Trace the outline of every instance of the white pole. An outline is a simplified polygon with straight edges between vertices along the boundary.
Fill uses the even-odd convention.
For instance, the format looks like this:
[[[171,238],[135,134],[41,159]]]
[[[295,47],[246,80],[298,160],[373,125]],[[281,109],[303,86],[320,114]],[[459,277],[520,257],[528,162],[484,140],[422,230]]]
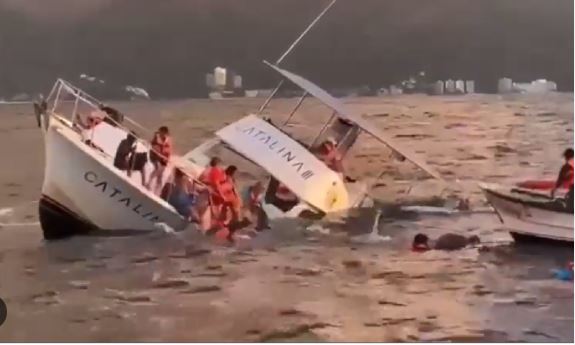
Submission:
[[[297,45],[313,27],[337,1],[338,0],[332,0],[330,4],[316,17],[300,35],[284,53],[277,60],[275,64],[278,65],[283,61],[286,57]]]
[[[282,63],[283,61],[293,50],[305,36],[316,24],[328,11],[338,0],[332,0],[328,6],[317,16],[289,47],[276,61],[275,64],[276,66]],[[284,78],[278,84],[272,93],[261,106],[258,112],[258,115],[261,115],[272,99],[276,94],[284,83]]]

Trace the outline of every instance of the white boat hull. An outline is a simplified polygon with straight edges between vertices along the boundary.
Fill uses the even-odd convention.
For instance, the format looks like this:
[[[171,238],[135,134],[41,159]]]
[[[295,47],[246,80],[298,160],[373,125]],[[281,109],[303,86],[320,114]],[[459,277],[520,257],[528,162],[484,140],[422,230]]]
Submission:
[[[512,236],[516,240],[543,239],[573,243],[574,225],[573,213],[553,206],[551,201],[538,198],[526,198],[517,193],[512,192],[509,188],[505,188],[497,185],[491,185],[483,184],[481,187],[487,199],[496,211],[501,221],[510,232]]]
[[[44,181],[40,203],[40,220],[46,239],[58,238],[93,229],[120,230],[138,230],[147,231],[157,229],[158,223],[163,223],[176,230],[182,229],[188,224],[170,205],[144,188],[138,183],[128,178],[125,174],[114,167],[110,158],[85,144],[81,140],[80,135],[56,118],[52,118],[45,134],[46,163]]]

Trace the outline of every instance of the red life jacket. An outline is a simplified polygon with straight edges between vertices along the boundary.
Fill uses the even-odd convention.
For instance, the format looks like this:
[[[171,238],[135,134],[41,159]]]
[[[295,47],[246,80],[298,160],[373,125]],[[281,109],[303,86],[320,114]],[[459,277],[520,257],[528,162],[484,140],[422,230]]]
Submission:
[[[172,147],[171,139],[167,136],[163,141],[160,137],[158,133],[156,133],[151,143],[152,148],[154,151],[162,156],[162,158],[168,159],[171,155]]]

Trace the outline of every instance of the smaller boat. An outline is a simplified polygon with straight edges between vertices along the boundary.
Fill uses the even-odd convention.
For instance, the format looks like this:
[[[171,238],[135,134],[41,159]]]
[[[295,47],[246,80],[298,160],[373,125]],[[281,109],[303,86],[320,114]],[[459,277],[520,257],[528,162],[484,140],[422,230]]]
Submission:
[[[480,187],[483,191],[488,201],[493,207],[500,220],[510,232],[515,241],[537,241],[546,240],[573,243],[574,231],[573,205],[569,205],[562,199],[552,199],[547,195],[535,191],[513,187],[507,187],[496,184],[481,183]]]
[[[545,191],[550,192],[556,185],[556,180],[526,180],[528,181],[523,181],[516,184],[516,186],[523,189],[527,189]],[[565,193],[569,186],[560,186],[558,189],[559,192]]]

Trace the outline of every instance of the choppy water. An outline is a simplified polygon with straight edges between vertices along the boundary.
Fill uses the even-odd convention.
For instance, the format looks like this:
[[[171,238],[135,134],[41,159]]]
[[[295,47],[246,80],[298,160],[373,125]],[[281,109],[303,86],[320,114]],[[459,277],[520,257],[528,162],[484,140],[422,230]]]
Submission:
[[[49,243],[41,241],[38,226],[5,227],[0,229],[2,279],[0,283],[0,294],[9,307],[8,321],[0,328],[0,338],[4,340],[117,341],[128,340],[307,340],[338,339],[337,330],[342,328],[345,340],[366,339],[362,332],[393,330],[391,337],[380,340],[472,340],[573,341],[573,284],[553,279],[550,271],[573,259],[572,249],[540,246],[518,247],[502,244],[510,239],[492,214],[449,216],[410,215],[405,217],[384,214],[379,226],[379,233],[391,237],[391,241],[372,246],[350,243],[349,237],[370,229],[372,214],[363,215],[345,224],[324,225],[324,231],[306,231],[307,224],[291,222],[276,225],[275,229],[250,242],[244,241],[231,248],[210,242],[192,230],[174,234],[157,233],[124,237],[90,236]],[[413,254],[406,249],[413,234],[422,230],[433,236],[449,231],[480,235],[483,240],[503,243],[485,252],[472,249],[446,255],[439,253]],[[368,320],[374,308],[382,308],[381,298],[391,298],[395,308],[412,308],[398,314],[379,311],[384,317],[378,321],[362,321],[364,330],[347,330],[351,321],[305,307],[309,302],[331,307]],[[381,295],[370,285],[383,262],[389,272],[405,271],[379,287]],[[446,304],[448,298],[456,298],[466,309],[453,311]],[[349,292],[321,293],[335,288],[359,294],[362,298],[347,296]],[[403,334],[395,323],[416,329]],[[26,212],[2,216],[5,222]],[[417,273],[409,273],[408,263],[419,267]],[[400,287],[394,294],[387,293],[388,286]],[[420,314],[424,307],[436,317]],[[413,317],[400,317],[415,310]],[[439,274],[447,268],[452,274]]]
[[[125,237],[78,237],[56,243],[44,243],[37,222],[37,200],[42,181],[42,138],[27,107],[1,106],[0,155],[10,158],[0,171],[0,252],[0,296],[8,305],[8,319],[0,328],[0,340],[27,341],[209,341],[340,340],[355,341],[476,340],[573,341],[573,283],[555,280],[550,271],[573,260],[573,248],[537,247],[515,247],[493,214],[474,214],[462,216],[409,216],[384,212],[378,232],[392,240],[371,246],[351,242],[350,237],[371,231],[373,214],[362,215],[343,224],[324,224],[314,232],[304,230],[308,224],[295,223],[277,224],[254,242],[228,247],[212,243],[190,231],[174,234],[157,233]],[[471,181],[508,182],[532,178],[552,178],[560,165],[560,152],[573,144],[573,94],[552,94],[534,97],[479,95],[456,97],[407,96],[384,98],[347,99],[348,105],[359,113],[386,113],[372,120],[398,141],[425,155],[427,161],[447,177],[461,178],[459,197],[471,198],[472,207],[481,207],[484,198]],[[152,129],[161,123],[171,126],[178,148],[190,148],[204,140],[211,131],[259,106],[260,100],[232,100],[221,102],[195,100],[178,102],[129,103],[118,106]],[[376,192],[385,200],[407,199],[407,189],[415,198],[439,195],[443,189],[419,182],[413,189],[404,181],[415,180],[413,169],[390,160],[387,152],[367,137],[361,139],[349,169],[354,177],[374,176],[381,164],[388,172]],[[489,251],[465,250],[455,253],[412,253],[407,249],[415,232],[426,232],[433,237],[445,232],[473,234],[498,245]],[[331,113],[309,99],[299,111],[292,129],[304,138],[312,138]],[[270,116],[281,121],[293,106],[292,100],[278,100],[269,108]],[[245,176],[258,177],[254,172],[245,170]]]

